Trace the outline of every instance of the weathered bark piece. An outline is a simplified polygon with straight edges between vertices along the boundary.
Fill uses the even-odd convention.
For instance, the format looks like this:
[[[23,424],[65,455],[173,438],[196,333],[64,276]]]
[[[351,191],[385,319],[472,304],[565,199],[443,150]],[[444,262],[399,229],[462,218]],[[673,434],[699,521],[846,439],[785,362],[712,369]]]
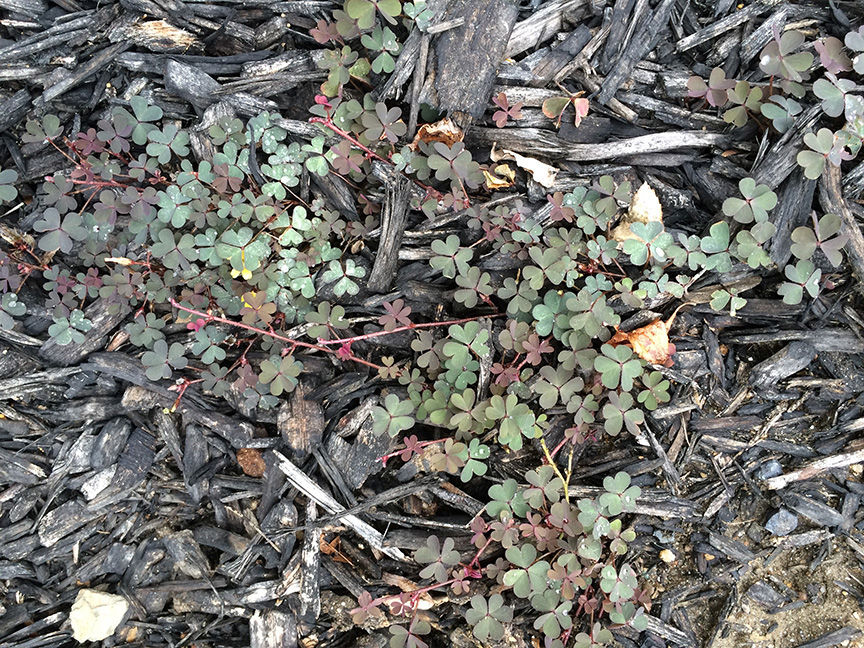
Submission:
[[[401,246],[408,214],[409,188],[410,180],[399,174],[395,174],[386,186],[381,225],[380,242],[367,285],[369,291],[377,293],[385,293],[389,291],[395,278],[398,261],[398,251]]]
[[[808,366],[816,355],[816,349],[807,342],[797,341],[790,344],[767,359],[753,367],[750,377],[750,384],[757,389],[767,389],[775,386],[778,381],[794,374]]]
[[[277,451],[273,451],[277,461],[277,465],[296,488],[331,513],[341,513],[345,508],[340,504],[283,455]],[[368,542],[372,547],[397,560],[405,559],[403,553],[397,549],[384,547],[382,543],[383,535],[372,527],[354,515],[347,515],[341,518],[343,524],[353,530]]]
[[[541,60],[530,69],[533,77],[529,84],[533,87],[544,87],[576,56],[580,53],[590,40],[592,35],[590,29],[584,24],[580,24],[575,30],[570,33],[562,43],[545,54]]]
[[[115,58],[129,47],[130,43],[123,42],[110,45],[92,56],[89,60],[79,66],[64,79],[46,89],[39,99],[39,103],[49,103],[64,93],[86,80],[100,69],[113,62]]]
[[[570,14],[589,4],[586,0],[554,0],[545,3],[524,20],[517,23],[509,34],[509,41],[505,36],[506,47],[501,58],[512,58],[554,37],[562,28],[562,19],[565,12]]]
[[[445,15],[445,19],[464,17],[464,25],[441,34],[435,46],[437,65],[434,83],[435,91],[435,105],[444,112],[453,113],[457,122],[464,127],[467,123],[466,118],[480,119],[489,103],[490,94],[497,70],[518,14],[518,4],[513,0],[456,0]]]
[[[612,99],[615,93],[629,77],[634,66],[649,52],[653,49],[667,27],[668,20],[676,0],[662,0],[658,6],[651,11],[650,17],[639,29],[627,47],[617,60],[614,66],[603,82],[597,97],[599,103],[606,104]]]
[[[352,192],[347,186],[343,179],[335,176],[335,174],[328,174],[322,177],[317,174],[310,174],[312,182],[325,196],[330,204],[337,209],[339,213],[351,220],[359,220],[356,206],[356,201]],[[306,125],[315,128],[311,124]],[[320,135],[320,131],[316,134]]]
[[[281,436],[297,461],[301,462],[321,443],[326,425],[326,421],[320,403],[306,399],[308,388],[302,380],[293,391],[279,407],[277,418],[277,426]]]
[[[96,437],[91,450],[90,462],[94,470],[101,470],[115,463],[127,442],[132,429],[132,425],[128,418],[121,416],[108,421]]]
[[[849,236],[849,240],[844,249],[860,286],[864,279],[864,235],[861,231],[858,221],[852,213],[843,195],[841,184],[841,169],[828,161],[819,182],[820,190],[819,195],[820,203],[825,211],[840,215],[842,223],[841,233]]]
[[[60,345],[49,338],[39,351],[39,356],[49,363],[60,366],[69,366],[78,364],[92,353],[103,348],[107,342],[107,336],[126,319],[128,311],[102,299],[98,299],[85,309],[84,316],[93,323],[91,329],[83,334],[85,339],[82,344],[74,344]],[[111,312],[112,306],[116,312]]]
[[[833,527],[842,524],[844,520],[843,515],[835,509],[812,498],[799,494],[794,493],[783,497],[788,508],[807,518],[819,526]]]
[[[165,87],[168,92],[189,102],[197,109],[202,110],[221,99],[225,100],[235,107],[239,113],[248,116],[252,116],[264,111],[278,111],[278,107],[274,102],[258,98],[243,92],[237,92],[225,95],[217,94],[222,85],[206,73],[191,65],[170,59],[165,64],[164,73]]]
[[[32,373],[28,375],[0,380],[0,400],[13,399],[37,395],[45,390],[47,385],[64,385],[70,377],[79,374],[81,370],[76,368],[67,368],[49,369],[44,371]]]
[[[252,436],[252,426],[248,422],[235,420],[220,413],[205,411],[184,403],[182,399],[175,409],[190,421],[206,427],[227,440],[236,448],[249,447]],[[123,393],[122,406],[128,412],[148,410],[154,407],[169,408],[174,406],[176,397],[163,397],[153,391],[137,386],[131,386]]]
[[[185,483],[190,496],[195,503],[199,502],[209,490],[209,481],[207,477],[198,474],[207,463],[209,459],[208,445],[201,427],[197,425],[187,425],[185,429],[185,450],[183,454],[183,461],[182,468]]]
[[[847,626],[842,628],[828,633],[814,640],[800,644],[795,648],[831,648],[838,645],[844,645],[861,635],[861,630],[851,626]]]
[[[179,432],[176,422],[169,413],[162,410],[155,410],[152,417],[160,437],[170,451],[178,467],[182,468],[184,464]]]
[[[411,32],[403,44],[402,49],[395,63],[394,69],[383,84],[373,90],[373,96],[379,101],[390,99],[399,99],[404,85],[415,71],[423,35],[416,27]],[[425,69],[423,69],[421,76],[425,75]],[[425,64],[421,67],[425,68]]]
[[[781,0],[760,0],[739,10],[686,37],[679,40],[676,44],[677,52],[683,52],[706,42],[770,10],[771,6],[778,4]]]
[[[25,115],[30,106],[31,96],[29,92],[25,89],[20,89],[0,105],[0,133],[7,131],[16,125]]]
[[[762,158],[758,158],[751,175],[758,184],[765,184],[774,189],[780,185],[793,171],[799,168],[797,161],[797,154],[803,149],[803,138],[806,133],[811,131],[822,114],[820,106],[813,106],[797,116],[795,122],[792,127],[778,139]]]
[[[360,487],[370,475],[380,472],[383,466],[378,458],[390,452],[394,444],[394,440],[388,435],[376,434],[372,429],[371,417],[364,421],[348,452],[343,455],[334,455],[334,461],[342,472],[347,486],[353,491]]]
[[[769,218],[775,225],[777,229],[771,240],[769,253],[773,262],[780,268],[784,267],[791,257],[791,232],[799,226],[806,223],[816,186],[816,181],[804,178],[803,169],[797,168],[791,172],[778,193],[778,203]]]
[[[271,609],[267,610],[256,610],[249,621],[249,638],[250,648],[297,648],[297,625],[293,613]]]
[[[68,535],[90,522],[105,515],[105,511],[92,510],[75,500],[70,500],[48,512],[38,524],[38,536],[42,547],[50,547]]]

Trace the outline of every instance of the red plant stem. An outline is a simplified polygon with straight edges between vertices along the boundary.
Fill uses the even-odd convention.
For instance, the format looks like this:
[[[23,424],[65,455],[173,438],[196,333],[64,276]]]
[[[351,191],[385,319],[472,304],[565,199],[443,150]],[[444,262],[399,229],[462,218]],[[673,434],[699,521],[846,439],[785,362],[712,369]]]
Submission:
[[[237,322],[232,320],[186,307],[177,302],[173,297],[169,297],[169,301],[172,305],[180,310],[199,316],[209,321],[215,321],[240,328],[284,342],[294,347],[301,347],[333,354],[337,352],[322,346],[304,342],[283,336],[272,331],[267,331],[241,322]],[[352,354],[346,358],[377,370],[383,368],[376,364],[357,357]]]
[[[363,151],[369,156],[387,164],[393,166],[393,162],[382,157],[366,146],[361,143],[349,133],[336,126],[331,120],[319,117],[312,117],[309,121],[312,123],[318,123],[323,125],[341,137],[347,140]]]
[[[388,331],[384,330],[343,339],[327,340],[319,340],[320,346],[327,346],[339,344],[350,344],[360,341],[411,330],[456,325],[473,321],[486,317],[498,317],[503,315],[499,313],[494,313],[489,315],[476,316],[462,319],[406,325]]]
[[[407,449],[407,445],[405,449],[393,452],[377,458],[377,461],[381,461],[383,467],[386,467],[386,462],[390,459],[400,455]],[[415,447],[418,448],[424,448],[435,444],[447,442],[448,438],[432,440],[430,440],[418,443]]]
[[[363,151],[370,157],[374,158],[391,166],[396,166],[391,160],[385,159],[369,148],[361,143],[349,133],[336,126],[329,118],[313,117],[308,120],[312,123],[321,124]],[[434,195],[438,193],[434,189],[407,175],[403,172],[401,172],[403,176],[410,180],[419,187],[427,192],[427,195]]]
[[[482,578],[482,572],[478,569],[479,565],[479,559],[492,542],[491,536],[478,551],[466,567],[466,576],[470,578],[477,579]],[[451,578],[449,580],[420,588],[410,591],[412,608],[416,607],[416,603],[422,594],[448,586],[462,579]],[[402,594],[394,594],[380,597],[372,601],[370,605],[377,606],[400,598]]]

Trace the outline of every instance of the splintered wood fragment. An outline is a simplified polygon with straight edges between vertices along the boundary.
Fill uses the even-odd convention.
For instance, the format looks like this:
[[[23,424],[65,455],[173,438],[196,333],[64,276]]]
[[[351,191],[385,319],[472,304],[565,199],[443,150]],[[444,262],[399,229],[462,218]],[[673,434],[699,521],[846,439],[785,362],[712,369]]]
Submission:
[[[345,508],[313,481],[282,454],[275,450],[274,455],[277,461],[277,466],[284,472],[290,483],[308,497],[312,499],[323,508],[331,513],[341,513]],[[368,524],[354,515],[347,515],[339,519],[341,523],[355,531],[358,535],[368,542],[371,547],[397,560],[405,560],[405,555],[397,549],[384,547],[382,543],[383,535]]]
[[[205,579],[209,578],[211,571],[208,560],[190,529],[184,529],[165,536],[162,539],[173,567],[186,576],[193,579]]]
[[[107,336],[126,319],[128,312],[114,304],[114,312],[112,312],[112,304],[102,299],[98,299],[85,309],[84,316],[92,323],[92,327],[84,333],[84,342],[80,344],[59,345],[53,338],[49,338],[39,351],[39,356],[48,363],[61,366],[67,366],[76,365],[92,353],[103,348],[107,342]]]
[[[616,96],[623,104],[652,112],[656,118],[666,123],[683,128],[695,130],[707,126],[720,130],[724,129],[729,126],[722,118],[709,114],[687,110],[666,102],[643,95],[620,91]]]
[[[864,461],[864,449],[850,452],[837,454],[814,461],[797,470],[767,479],[764,483],[769,489],[778,490],[786,487],[791,483],[813,478],[828,470],[846,467]]]
[[[798,493],[792,493],[784,496],[784,500],[787,507],[799,514],[807,518],[817,525],[822,526],[832,527],[841,525],[844,521],[843,515],[834,508],[815,499]]]
[[[41,16],[48,8],[47,3],[42,0],[0,0],[0,8],[6,11],[23,16],[35,19]]]
[[[0,448],[0,482],[11,484],[36,485],[46,479],[47,475],[46,471],[40,466],[28,460],[25,456]]]
[[[590,4],[585,0],[553,0],[544,4],[524,20],[516,24],[509,36],[502,58],[511,58],[555,37],[562,30],[564,13],[572,14],[576,10],[582,7],[586,7]]]
[[[321,611],[320,589],[321,533],[321,527],[314,524],[317,518],[317,509],[314,501],[307,504],[305,521],[306,527],[301,556],[301,579],[299,596],[300,600],[299,618],[301,625],[305,625],[308,629],[312,629]]]
[[[465,137],[469,145],[490,145],[497,142],[499,147],[535,155],[562,156],[571,161],[593,161],[608,160],[641,154],[671,151],[689,147],[700,148],[726,145],[728,139],[724,134],[698,131],[676,131],[652,134],[598,144],[570,144],[549,133],[538,129],[502,129],[472,128]]]
[[[193,502],[197,504],[209,490],[209,482],[206,478],[202,479],[197,474],[207,463],[209,459],[209,448],[201,426],[191,424],[186,426],[185,433],[185,451],[183,455],[182,471],[187,490]]]
[[[287,33],[291,25],[288,17],[283,14],[274,16],[269,20],[256,27],[254,34],[255,42],[255,48],[258,50],[263,50],[273,44]]]
[[[70,377],[80,373],[81,369],[77,367],[52,369],[19,377],[0,380],[0,400],[13,399],[42,390],[49,384],[65,384]]]
[[[408,214],[409,188],[410,181],[400,174],[395,174],[390,182],[386,183],[385,198],[382,216],[381,233],[379,246],[369,278],[367,286],[371,292],[380,293],[386,293],[391,289],[395,276],[398,263],[398,252],[401,246]]]
[[[676,44],[677,52],[683,52],[714,38],[770,10],[771,6],[778,4],[782,0],[760,0],[742,9],[714,22],[707,27],[679,40]]]
[[[177,466],[182,469],[183,463],[183,455],[180,443],[180,437],[176,422],[171,415],[163,410],[154,410],[153,417],[158,432],[163,441],[171,452],[175,460]]]
[[[635,122],[638,116],[633,110],[623,104],[616,97],[610,97],[606,103],[607,107],[616,114],[620,116],[628,122]],[[576,71],[573,75],[576,79],[593,93],[601,92],[601,83],[594,75]]]
[[[634,511],[638,514],[651,515],[664,518],[694,519],[696,505],[692,502],[682,498],[676,498],[663,491],[643,489],[642,494],[637,500]],[[605,491],[601,488],[586,486],[573,486],[568,490],[572,498],[590,498],[597,497]]]
[[[137,16],[126,15],[121,18],[107,30],[107,35],[111,42],[126,42],[144,47],[154,52],[168,53],[173,52],[182,53],[193,47],[200,48],[201,43],[197,42],[193,34],[174,25],[170,22],[165,20],[139,20]]]
[[[544,87],[577,55],[581,52],[591,39],[591,30],[584,24],[580,24],[575,30],[570,33],[562,43],[547,53],[531,70],[533,78],[528,85],[534,87]]]
[[[35,35],[0,49],[0,61],[7,63],[18,60],[32,54],[52,48],[89,32],[88,26],[93,22],[93,11],[87,11],[77,18],[56,25]]]
[[[249,621],[249,640],[250,648],[296,648],[298,636],[296,620],[292,613],[278,610],[270,609],[266,610],[256,610]]]
[[[604,17],[604,22],[609,21],[609,35],[598,58],[595,67],[600,74],[607,74],[614,62],[628,44],[632,35],[630,31],[638,21],[644,8],[644,0],[634,4],[634,0],[615,0],[614,5],[611,10],[611,16],[607,13]],[[638,8],[633,5],[638,4]]]
[[[723,334],[719,337],[724,344],[773,344],[779,342],[788,342],[792,340],[801,340],[811,344],[818,352],[831,351],[839,353],[864,353],[864,344],[850,329],[832,328],[824,328],[817,331],[769,331],[753,329],[748,333]]]
[[[38,523],[37,530],[40,543],[44,547],[50,547],[65,537],[89,522],[107,515],[107,511],[92,510],[76,500],[70,500],[48,512]]]
[[[455,0],[445,15],[444,19],[464,18],[464,25],[440,34],[435,49],[437,64],[434,81],[436,106],[445,113],[460,113],[478,120],[486,110],[497,70],[518,14],[518,5],[510,0]]]
[[[824,170],[820,179],[819,192],[820,203],[825,211],[839,215],[842,222],[841,233],[848,236],[849,240],[844,249],[860,286],[864,279],[864,238],[857,220],[851,211],[843,195],[841,184],[841,168],[827,161]]]
[[[614,66],[604,81],[597,97],[598,102],[605,105],[613,98],[615,93],[628,79],[634,66],[654,47],[667,28],[669,17],[676,0],[663,0],[652,11],[649,18],[634,36],[625,50],[618,58]]]
[[[740,542],[709,530],[709,543],[720,552],[732,559],[742,563],[747,564],[756,558],[756,555]]]
[[[315,173],[311,174],[312,183],[324,194],[331,206],[336,208],[339,213],[351,220],[360,220],[356,208],[356,199],[354,194],[343,179],[333,174],[328,174],[322,177]],[[278,124],[278,119],[273,121]]]

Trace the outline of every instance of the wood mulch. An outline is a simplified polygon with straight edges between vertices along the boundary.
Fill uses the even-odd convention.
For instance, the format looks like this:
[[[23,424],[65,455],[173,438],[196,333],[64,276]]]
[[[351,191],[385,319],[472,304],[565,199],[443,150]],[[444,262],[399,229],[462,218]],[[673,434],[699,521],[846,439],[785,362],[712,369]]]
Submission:
[[[108,586],[131,603],[131,616],[113,642],[151,646],[384,646],[389,634],[353,627],[348,613],[363,590],[418,578],[409,554],[434,533],[469,540],[468,522],[483,506],[462,483],[405,469],[382,472],[378,458],[391,447],[365,424],[377,386],[366,373],[334,374],[323,362],[316,381],[306,381],[274,411],[248,410],[239,398],[217,401],[191,387],[172,414],[176,393],[147,379],[132,349],[116,336],[124,321],[95,305],[87,315],[95,323],[84,344],[62,347],[45,342],[48,319],[33,315],[24,329],[0,333],[0,648],[47,648],[74,644],[67,616],[80,587]],[[777,229],[794,228],[808,217],[813,197],[855,225],[845,284],[809,306],[790,306],[770,294],[750,299],[734,318],[700,303],[680,312],[673,327],[675,397],[650,415],[638,443],[604,442],[584,450],[574,475],[575,494],[593,494],[605,475],[624,469],[643,490],[635,517],[634,562],[655,591],[648,632],[618,631],[621,646],[825,648],[857,640],[864,628],[862,469],[864,462],[864,328],[860,279],[864,277],[864,239],[860,239],[864,166],[817,181],[804,179],[793,160],[807,121],[800,120],[793,131],[761,153],[752,175],[778,191]],[[856,3],[752,2],[735,12],[732,1],[550,0],[522,9],[509,0],[454,0],[447,25],[409,37],[390,83],[375,90],[379,98],[403,101],[413,133],[422,102],[453,114],[472,150],[504,149],[553,161],[561,169],[551,190],[525,179],[521,199],[543,205],[547,191],[566,190],[600,174],[652,185],[668,210],[667,222],[705,226],[748,171],[725,154],[733,149],[751,162],[755,147],[713,113],[683,108],[687,79],[733,56],[753,58],[770,38],[770,25],[800,23],[815,32],[842,16],[861,21]],[[141,0],[0,0],[0,161],[31,184],[65,166],[57,151],[18,146],[25,119],[60,110],[87,124],[92,116],[143,91],[167,114],[191,126],[210,107],[226,101],[242,116],[278,110],[294,135],[317,133],[307,121],[314,89],[327,75],[313,63],[318,46],[307,33],[336,3],[320,0],[254,3]],[[592,111],[580,127],[553,128],[539,109],[561,81],[592,94]],[[385,257],[423,258],[425,241],[396,220],[381,237],[392,244]],[[489,97],[501,92],[524,105],[524,119],[495,129]],[[520,474],[537,456],[531,448],[489,461],[491,479]],[[473,645],[452,605],[435,622],[452,645]],[[398,288],[417,302],[441,303],[436,288],[412,282]],[[510,646],[532,646],[530,623],[508,628]],[[727,288],[759,279],[750,271],[732,279]],[[774,249],[780,265],[790,252]]]

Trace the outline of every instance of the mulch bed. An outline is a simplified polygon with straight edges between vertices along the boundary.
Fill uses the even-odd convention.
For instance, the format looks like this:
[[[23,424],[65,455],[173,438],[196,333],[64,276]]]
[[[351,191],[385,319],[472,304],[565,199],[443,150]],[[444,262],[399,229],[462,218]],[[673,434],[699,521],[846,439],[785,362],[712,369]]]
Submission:
[[[797,24],[813,33],[834,33],[834,24],[861,25],[861,8],[854,3],[754,2],[737,11],[731,2],[551,0],[520,8],[509,1],[462,2],[453,23],[410,36],[387,85],[373,90],[381,98],[402,102],[413,132],[422,104],[431,100],[416,62],[425,60],[439,110],[454,115],[470,150],[505,149],[551,162],[560,170],[551,190],[522,175],[518,185],[490,197],[543,205],[546,194],[603,174],[653,185],[668,213],[666,222],[698,231],[749,173],[779,193],[775,224],[790,231],[809,217],[811,201],[843,209],[858,231],[834,291],[814,301],[789,306],[769,291],[752,298],[734,317],[699,302],[679,312],[674,328],[674,399],[650,413],[638,443],[620,438],[590,444],[580,453],[573,478],[575,495],[592,495],[605,476],[625,470],[643,490],[632,522],[638,534],[630,556],[655,591],[647,632],[620,629],[615,637],[623,646],[761,646],[823,648],[857,640],[864,627],[859,606],[864,598],[862,519],[864,352],[861,289],[864,243],[857,225],[863,215],[864,162],[815,182],[792,167],[806,123],[759,151],[751,126],[734,130],[711,110],[696,110],[687,96],[687,78],[734,59],[751,61],[771,38],[771,25]],[[131,618],[107,645],[384,646],[390,634],[354,627],[349,613],[362,591],[417,580],[416,565],[403,559],[435,533],[469,543],[468,523],[484,504],[458,480],[380,465],[390,443],[359,427],[380,384],[363,372],[335,374],[327,367],[271,411],[246,408],[241,397],[216,400],[190,388],[172,413],[177,393],[147,378],[136,351],[119,334],[125,319],[97,309],[83,345],[46,343],[49,313],[32,313],[15,329],[0,332],[0,648],[73,645],[68,614],[80,588],[106,586],[131,602]],[[19,145],[26,119],[62,112],[82,130],[107,109],[143,92],[169,116],[191,127],[213,105],[226,101],[243,117],[276,110],[302,135],[309,135],[308,108],[326,74],[312,62],[319,46],[308,34],[338,3],[316,0],[259,3],[156,1],[0,0],[0,163],[19,169],[19,193],[28,204],[41,178],[69,167],[57,150]],[[591,97],[591,113],[580,126],[555,129],[539,108],[561,82]],[[430,612],[437,633],[429,645],[473,645],[458,607],[468,600],[444,595]],[[538,465],[536,445],[492,457],[485,486]],[[501,92],[523,104],[524,118],[496,129],[489,98]],[[429,242],[416,233],[386,254],[421,260]],[[507,628],[509,646],[537,645],[529,618]],[[440,299],[439,291],[396,283],[416,301]],[[723,286],[749,285],[758,272],[743,272]]]

